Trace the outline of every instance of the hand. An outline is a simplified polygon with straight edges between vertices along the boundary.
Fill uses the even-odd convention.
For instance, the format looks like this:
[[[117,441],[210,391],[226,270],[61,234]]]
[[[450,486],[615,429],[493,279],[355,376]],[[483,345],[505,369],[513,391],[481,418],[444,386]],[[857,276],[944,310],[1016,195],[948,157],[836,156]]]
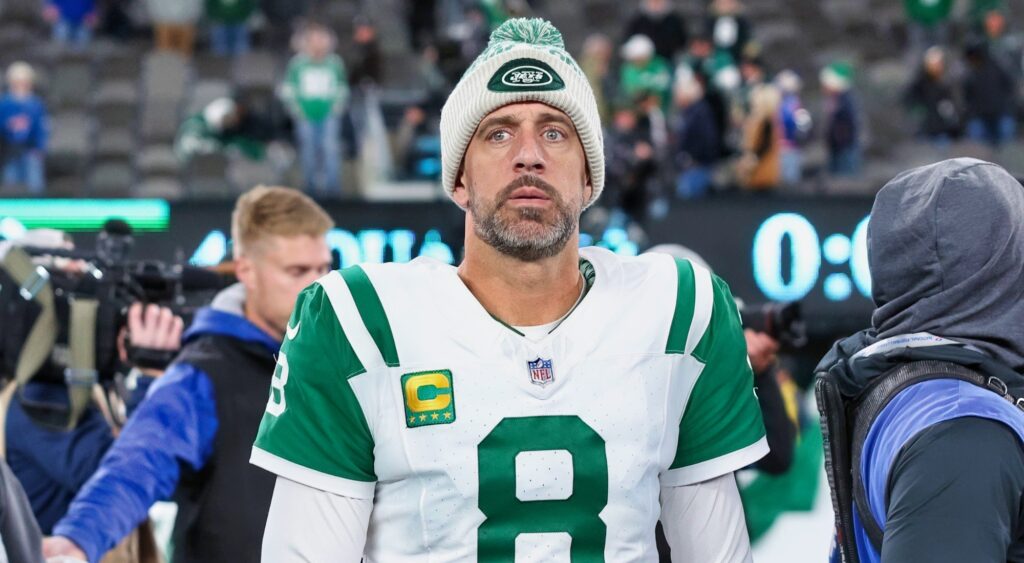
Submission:
[[[747,353],[753,370],[755,374],[761,374],[773,366],[777,359],[777,355],[779,347],[778,342],[765,333],[752,330],[753,329],[744,329],[744,335],[747,347]]]
[[[44,539],[42,545],[43,556],[46,558],[68,557],[78,559],[82,561],[87,561],[87,557],[83,550],[78,547],[74,542],[67,538],[62,536],[52,536]]]
[[[144,307],[142,303],[136,302],[130,306],[128,314],[128,337],[131,342],[132,346],[160,350],[178,350],[181,346],[181,338],[184,328],[184,324],[182,318],[173,314],[169,308],[151,304]]]
[[[144,307],[142,303],[137,302],[131,305],[128,312],[128,320],[127,327],[123,328],[118,338],[118,348],[120,356],[122,362],[129,362],[126,339],[130,340],[133,347],[173,351],[180,349],[181,345],[181,337],[184,327],[183,320],[172,313],[170,309],[152,304]],[[140,368],[141,373],[154,377],[162,376],[162,370],[147,368]]]

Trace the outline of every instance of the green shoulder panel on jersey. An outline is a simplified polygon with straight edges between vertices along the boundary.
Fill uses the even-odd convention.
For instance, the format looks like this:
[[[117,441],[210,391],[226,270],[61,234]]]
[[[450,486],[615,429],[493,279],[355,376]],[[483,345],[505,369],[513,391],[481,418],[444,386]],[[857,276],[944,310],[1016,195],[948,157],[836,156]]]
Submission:
[[[390,367],[397,367],[400,363],[391,327],[381,301],[369,278],[363,269],[357,265],[345,269],[340,272],[351,294],[361,318],[384,360],[386,365]]]
[[[740,317],[733,297],[726,283],[716,276],[712,276],[713,306],[710,324],[691,354],[705,365],[693,388],[681,421],[677,452],[670,469],[687,467],[723,456],[755,444],[766,435],[757,398],[754,392],[753,374],[748,361]]]
[[[361,406],[349,383],[350,379],[366,371],[354,352],[323,287],[318,282],[307,288],[299,295],[278,360],[267,408],[256,437],[255,448],[303,468],[324,475],[357,481],[375,481],[373,452],[374,442]]]
[[[677,294],[675,304],[675,309],[666,346],[666,354],[685,354],[687,338],[693,318],[695,306],[695,279],[693,266],[689,261],[676,258],[675,262],[678,275]]]

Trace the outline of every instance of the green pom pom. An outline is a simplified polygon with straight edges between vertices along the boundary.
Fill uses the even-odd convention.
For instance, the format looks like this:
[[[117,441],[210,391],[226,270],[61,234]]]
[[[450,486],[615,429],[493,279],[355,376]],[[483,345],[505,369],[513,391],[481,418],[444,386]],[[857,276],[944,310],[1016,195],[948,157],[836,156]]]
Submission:
[[[506,21],[493,31],[490,37],[490,42],[515,42],[554,47],[561,49],[565,48],[561,33],[549,22],[540,18],[515,18]]]

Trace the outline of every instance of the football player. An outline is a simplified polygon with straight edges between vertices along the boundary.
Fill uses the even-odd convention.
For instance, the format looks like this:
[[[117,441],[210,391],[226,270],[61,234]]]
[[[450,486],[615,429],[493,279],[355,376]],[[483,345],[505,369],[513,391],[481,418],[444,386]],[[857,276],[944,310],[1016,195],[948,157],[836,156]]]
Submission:
[[[750,549],[734,472],[765,455],[767,447],[738,315],[727,285],[700,266],[660,254],[627,259],[598,248],[579,249],[579,216],[601,193],[604,183],[603,139],[593,92],[553,25],[538,19],[512,19],[501,26],[453,91],[441,113],[443,188],[466,213],[465,260],[456,268],[423,257],[406,264],[366,265],[328,274],[300,295],[281,351],[265,415],[252,454],[252,462],[279,475],[263,543],[263,560],[274,561],[657,561],[654,526],[662,520],[675,560],[702,562],[750,561]]]

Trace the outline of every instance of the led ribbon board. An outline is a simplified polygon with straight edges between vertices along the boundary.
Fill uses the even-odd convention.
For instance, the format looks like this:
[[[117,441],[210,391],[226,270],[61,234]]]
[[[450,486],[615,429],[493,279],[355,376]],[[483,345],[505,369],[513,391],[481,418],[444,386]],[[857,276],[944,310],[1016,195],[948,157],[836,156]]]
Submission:
[[[110,219],[123,219],[137,232],[164,232],[168,230],[170,215],[170,207],[166,200],[155,199],[1,199],[0,204],[0,218],[12,218],[28,229],[41,228],[51,228],[71,232],[88,232],[101,230],[105,222]]]

